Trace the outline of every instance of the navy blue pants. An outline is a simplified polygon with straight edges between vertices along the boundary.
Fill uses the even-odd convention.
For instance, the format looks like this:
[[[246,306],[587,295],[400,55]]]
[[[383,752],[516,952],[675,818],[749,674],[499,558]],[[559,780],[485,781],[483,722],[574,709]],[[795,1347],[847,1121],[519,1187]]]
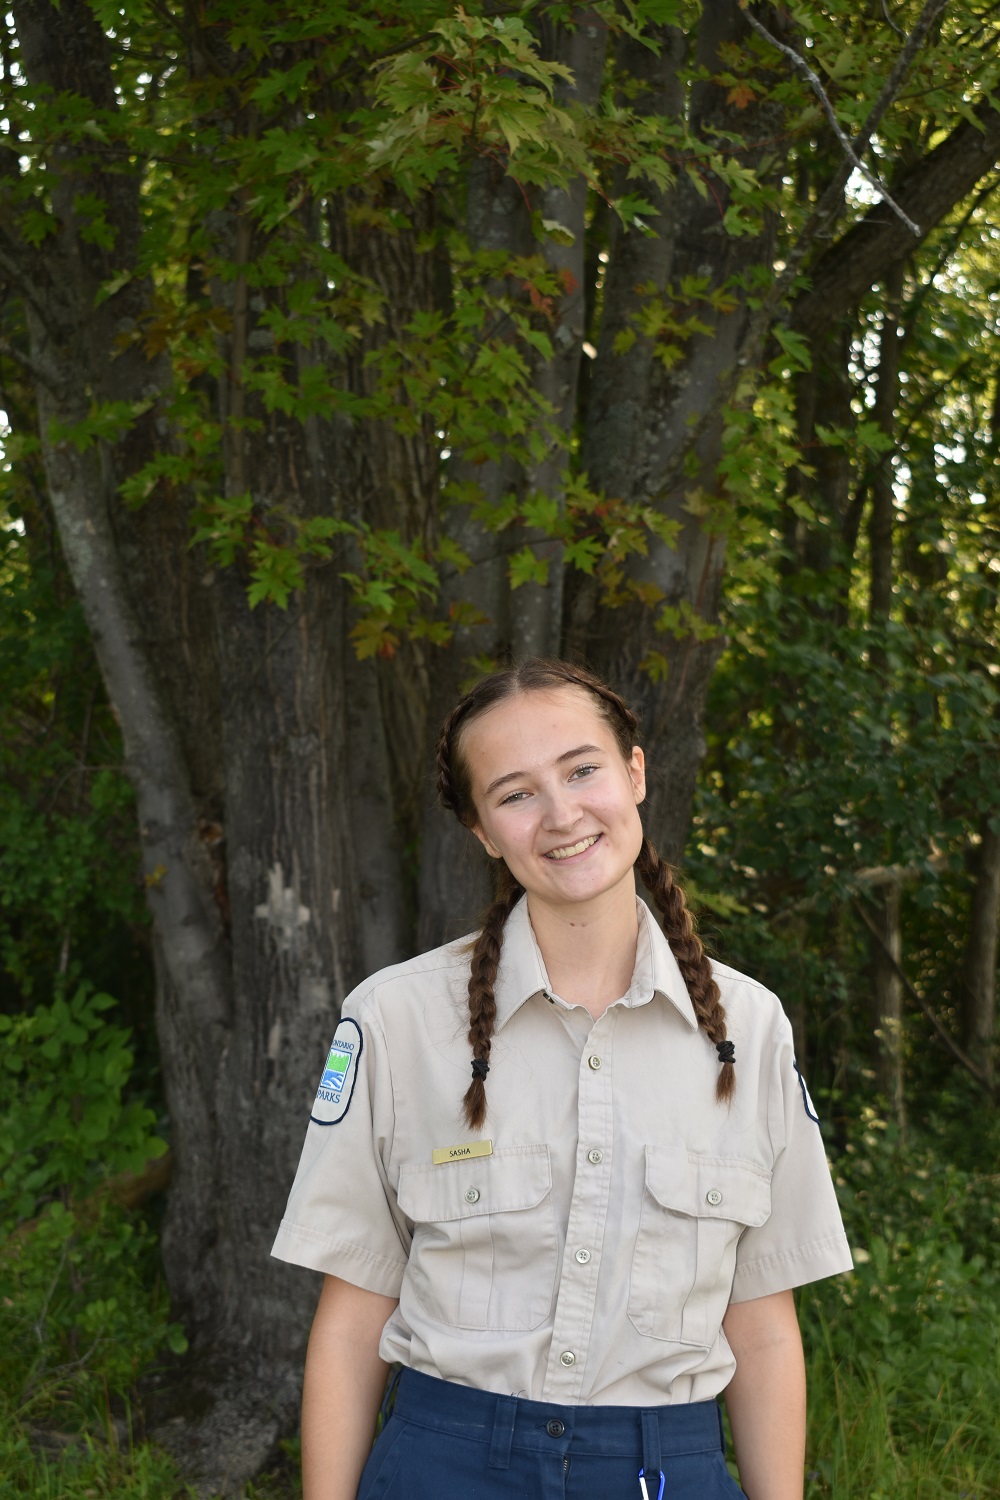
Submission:
[[[644,1469],[649,1500],[657,1500],[660,1470],[666,1476],[662,1500],[733,1500],[743,1494],[725,1466],[721,1413],[715,1401],[650,1408],[557,1405],[477,1391],[404,1369],[396,1393],[395,1404],[365,1466],[357,1500],[642,1500],[638,1471]]]

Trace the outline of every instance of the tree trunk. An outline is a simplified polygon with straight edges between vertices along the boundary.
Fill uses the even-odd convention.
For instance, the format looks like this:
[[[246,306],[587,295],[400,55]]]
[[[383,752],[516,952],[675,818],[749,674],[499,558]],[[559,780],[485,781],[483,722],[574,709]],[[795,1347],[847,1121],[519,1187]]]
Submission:
[[[1000,928],[1000,829],[995,818],[985,817],[981,825],[981,838],[976,863],[976,881],[973,894],[962,972],[962,1031],[965,1050],[982,1068],[987,1078],[992,1081],[995,1071],[996,1013],[996,995],[998,952],[998,932]]]
[[[892,882],[875,895],[879,910],[876,919],[885,947],[875,943],[873,955],[874,1023],[880,1085],[901,1131],[906,1127],[903,1046],[903,984],[898,968],[902,955],[899,882]],[[887,709],[891,689],[887,632],[891,621],[894,568],[894,478],[893,451],[880,454],[872,481],[869,526],[869,621],[872,628],[871,665],[880,678],[875,691]],[[880,352],[874,412],[875,422],[888,439],[892,437],[899,390],[899,320],[903,281],[902,261],[891,267],[886,279],[886,305],[880,341]],[[883,753],[888,753],[888,742],[883,743]]]
[[[711,513],[718,496],[723,423],[718,394],[732,375],[746,321],[746,308],[719,310],[706,295],[772,255],[774,224],[768,220],[759,236],[727,237],[720,222],[724,201],[702,198],[686,173],[667,191],[653,192],[655,237],[617,230],[611,246],[600,341],[590,388],[583,461],[594,487],[611,497],[646,501],[679,525],[679,537],[673,547],[651,537],[648,556],[627,559],[628,579],[657,604],[633,603],[612,610],[598,607],[595,589],[586,582],[576,590],[571,639],[639,710],[653,769],[646,809],[647,827],[668,858],[679,860],[686,840],[695,785],[704,750],[702,729],[708,682],[723,644],[715,632],[726,541]],[[781,139],[780,110],[767,103],[736,111],[712,78],[720,71],[719,50],[746,37],[747,29],[738,4],[727,2],[703,9],[692,61],[705,80],[694,85],[687,105],[694,130],[708,138],[714,130],[735,130],[746,140],[746,161],[761,160],[760,139]],[[709,288],[696,310],[709,330],[686,337],[678,360],[659,360],[656,341],[640,334],[625,352],[616,352],[616,334],[631,327],[643,295],[639,287],[656,287],[683,318],[682,278],[708,276]],[[676,117],[684,107],[681,75],[688,42],[678,30],[664,30],[661,57],[625,42],[627,68],[641,86],[638,106]],[[661,611],[679,610],[681,625],[664,631],[657,628]]]
[[[582,176],[575,178],[568,187],[545,186],[537,193],[537,209],[543,219],[561,225],[572,238],[569,244],[551,236],[544,241],[543,252],[548,268],[559,275],[565,292],[554,300],[549,329],[554,354],[550,360],[536,359],[535,385],[539,395],[550,405],[564,446],[554,442],[544,458],[528,468],[523,481],[526,492],[553,498],[564,509],[563,476],[569,465],[569,444],[578,410],[578,390],[584,331],[588,187]],[[549,563],[547,584],[525,583],[511,599],[511,645],[514,658],[560,654],[563,641],[564,578],[561,546],[543,533],[521,528],[517,540],[540,548]],[[572,29],[542,22],[543,53],[566,64],[572,71],[572,83],[561,85],[556,95],[562,108],[575,104],[591,110],[600,98],[607,46],[607,25],[594,13],[576,12]]]
[[[869,621],[878,632],[883,633],[891,618],[894,571],[895,466],[893,448],[879,455],[872,481],[869,526],[870,579],[869,596]],[[900,308],[904,279],[902,261],[888,271],[885,282],[885,308],[880,340],[878,375],[873,417],[881,432],[891,440],[899,396],[900,345]],[[880,640],[873,645],[872,660],[877,671],[884,673],[888,667],[884,640]]]
[[[175,1154],[210,1158],[210,1181],[182,1177],[171,1192],[162,1245],[175,1304],[194,1340],[194,1377],[185,1369],[166,1406],[184,1422],[163,1425],[162,1434],[184,1467],[211,1491],[241,1484],[262,1466],[297,1411],[302,1352],[315,1298],[314,1279],[270,1261],[269,1250],[298,1155],[319,1068],[344,997],[367,963],[347,782],[339,771],[350,760],[338,605],[333,580],[315,580],[284,616],[272,609],[250,611],[239,579],[230,575],[216,582],[222,672],[233,1014],[224,1049],[217,1057],[211,1116],[190,1139],[185,1126],[189,1085],[178,1055],[184,1036],[164,1034],[163,1056]],[[190,1229],[209,1208],[214,1232],[208,1244],[196,1243]]]
[[[466,624],[460,612],[449,651],[434,663],[428,706],[419,886],[418,950],[433,947],[473,930],[490,898],[489,865],[476,839],[437,806],[435,788],[436,740],[442,722],[474,674],[473,659],[502,660],[511,655],[515,629],[512,618],[519,605],[512,599],[507,576],[507,540],[487,530],[474,518],[471,506],[463,500],[448,506],[442,517],[442,529],[474,562],[465,575],[447,574],[441,596],[448,611],[474,600],[478,618]],[[534,248],[526,204],[517,186],[490,161],[479,157],[470,167],[467,186],[466,231],[472,250],[504,251],[511,255],[526,255]],[[523,476],[512,459],[481,465],[453,460],[447,476],[459,495],[467,486],[476,488],[485,507],[496,508],[507,494],[523,484]],[[545,615],[548,605],[537,601],[528,616]]]
[[[879,1087],[901,1132],[905,1131],[906,1121],[903,1058],[903,985],[898,967],[902,959],[902,931],[900,913],[900,886],[894,883],[882,888],[879,894],[875,922],[881,941],[873,943],[872,961],[873,973],[873,1018],[878,1050],[877,1054]]]

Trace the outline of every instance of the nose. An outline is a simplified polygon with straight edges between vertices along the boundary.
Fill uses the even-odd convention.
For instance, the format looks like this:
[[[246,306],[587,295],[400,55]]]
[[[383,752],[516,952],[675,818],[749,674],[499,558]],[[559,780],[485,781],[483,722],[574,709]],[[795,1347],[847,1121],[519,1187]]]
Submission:
[[[572,828],[579,819],[580,812],[568,790],[560,784],[546,791],[543,809],[543,825],[548,832],[564,832]]]

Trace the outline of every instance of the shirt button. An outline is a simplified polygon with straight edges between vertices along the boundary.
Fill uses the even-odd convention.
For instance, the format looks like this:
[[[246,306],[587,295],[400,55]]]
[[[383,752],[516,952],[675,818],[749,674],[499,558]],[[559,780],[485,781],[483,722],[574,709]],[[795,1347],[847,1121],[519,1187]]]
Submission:
[[[585,1248],[580,1248],[575,1254],[575,1258],[578,1263],[582,1265],[587,1264],[591,1259],[591,1252]]]
[[[603,1160],[603,1153],[601,1150],[594,1148],[588,1154],[588,1161],[594,1165],[600,1164]]]
[[[551,1419],[546,1424],[546,1430],[549,1436],[556,1438],[563,1436],[565,1432],[565,1425],[560,1419]]]
[[[560,1361],[563,1366],[568,1368],[575,1364],[576,1360],[575,1353],[567,1350],[560,1354]]]
[[[591,1055],[588,1060],[588,1064],[591,1069],[595,1071],[600,1069],[602,1065],[602,1059],[596,1055]]]
[[[722,1192],[716,1188],[708,1190],[706,1196],[707,1202],[714,1207],[722,1203],[723,1196]]]
[[[478,1202],[480,1198],[480,1192],[476,1187],[471,1187],[466,1190],[464,1197],[466,1201],[471,1204],[474,1204]]]

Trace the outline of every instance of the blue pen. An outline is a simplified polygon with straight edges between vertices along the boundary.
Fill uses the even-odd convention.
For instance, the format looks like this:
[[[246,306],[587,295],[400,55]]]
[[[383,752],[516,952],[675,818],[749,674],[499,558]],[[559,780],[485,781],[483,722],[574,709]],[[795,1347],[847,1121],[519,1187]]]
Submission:
[[[639,1484],[642,1495],[642,1500],[650,1500],[649,1493],[646,1481],[644,1468],[640,1468],[638,1475]],[[662,1470],[658,1473],[659,1481],[659,1485],[656,1497],[656,1500],[663,1500],[665,1484],[665,1476]]]

